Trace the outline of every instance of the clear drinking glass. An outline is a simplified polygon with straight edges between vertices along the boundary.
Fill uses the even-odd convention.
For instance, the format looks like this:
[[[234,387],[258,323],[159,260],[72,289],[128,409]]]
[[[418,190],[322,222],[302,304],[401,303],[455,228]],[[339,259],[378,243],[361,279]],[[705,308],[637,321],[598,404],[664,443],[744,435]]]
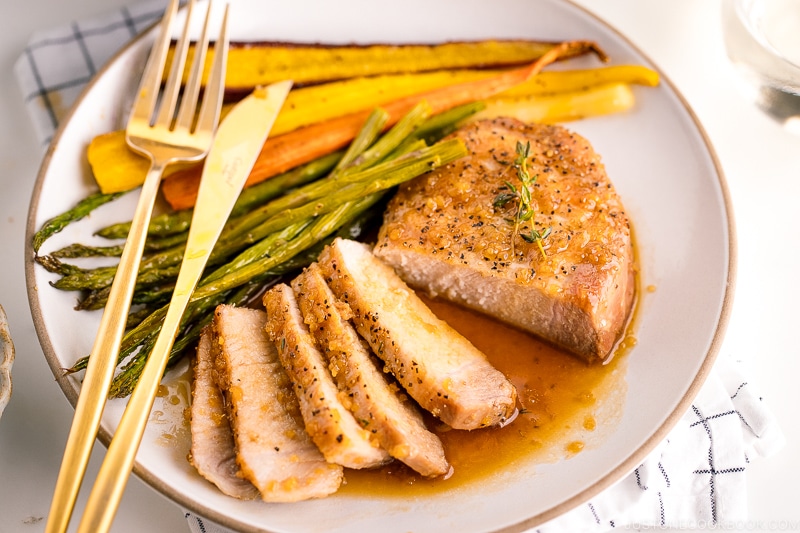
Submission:
[[[722,15],[723,33],[728,56],[747,82],[748,91],[758,106],[770,115],[795,131],[800,131],[800,0],[722,0]]]

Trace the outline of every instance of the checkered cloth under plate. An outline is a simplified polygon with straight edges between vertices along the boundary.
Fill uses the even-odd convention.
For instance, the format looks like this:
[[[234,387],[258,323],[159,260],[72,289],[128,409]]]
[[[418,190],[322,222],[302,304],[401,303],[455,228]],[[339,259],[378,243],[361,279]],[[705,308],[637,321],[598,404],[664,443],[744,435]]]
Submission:
[[[599,532],[622,527],[660,528],[668,527],[689,528],[715,525],[722,528],[747,520],[745,477],[748,464],[754,459],[770,455],[783,445],[784,437],[761,397],[728,354],[722,353],[708,379],[689,410],[669,435],[635,471],[599,496],[537,529],[542,532]],[[66,26],[35,33],[14,68],[24,100],[43,147],[49,142],[61,118],[97,70],[123,45],[158,18],[165,2],[153,0],[138,3],[96,19],[71,23]],[[189,528],[196,533],[216,533],[228,530],[186,511]]]

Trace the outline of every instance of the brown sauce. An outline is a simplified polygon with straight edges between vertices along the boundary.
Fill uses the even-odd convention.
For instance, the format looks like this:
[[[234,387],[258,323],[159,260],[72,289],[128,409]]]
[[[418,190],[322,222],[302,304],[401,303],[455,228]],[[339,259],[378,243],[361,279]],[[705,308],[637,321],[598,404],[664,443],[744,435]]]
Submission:
[[[448,459],[453,467],[453,474],[447,479],[426,479],[397,461],[376,470],[364,471],[346,470],[346,485],[339,491],[345,493],[394,496],[424,494],[451,489],[480,479],[524,461],[553,462],[578,453],[600,440],[605,431],[612,429],[619,412],[624,394],[625,354],[634,343],[630,330],[608,364],[588,364],[525,333],[474,312],[443,301],[424,299],[433,311],[485,353],[492,364],[506,375],[518,389],[520,413],[512,422],[501,428],[490,428],[472,431],[452,430],[430,418],[428,427],[442,439]]]

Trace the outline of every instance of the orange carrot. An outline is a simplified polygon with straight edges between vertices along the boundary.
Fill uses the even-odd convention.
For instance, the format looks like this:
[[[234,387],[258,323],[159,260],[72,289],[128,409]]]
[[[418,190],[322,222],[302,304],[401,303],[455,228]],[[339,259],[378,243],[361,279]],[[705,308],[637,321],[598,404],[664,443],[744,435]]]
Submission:
[[[364,123],[371,110],[366,110],[310,125],[267,140],[246,183],[247,187],[339,149],[350,143]],[[603,61],[607,60],[605,53],[592,41],[570,41],[557,45],[528,66],[507,71],[492,77],[448,86],[400,99],[383,106],[389,117],[387,128],[392,125],[421,101],[426,100],[434,115],[461,105],[485,99],[526,81],[537,74],[542,68],[563,56],[570,56],[586,52],[594,52]],[[165,180],[162,186],[163,195],[174,210],[191,208],[195,202],[200,179],[200,167],[192,167],[174,173]]]

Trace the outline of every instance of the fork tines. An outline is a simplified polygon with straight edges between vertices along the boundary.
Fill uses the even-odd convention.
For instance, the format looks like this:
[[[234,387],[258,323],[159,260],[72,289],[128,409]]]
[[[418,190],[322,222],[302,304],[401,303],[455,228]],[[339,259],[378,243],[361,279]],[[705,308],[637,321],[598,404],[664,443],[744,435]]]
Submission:
[[[227,22],[228,8],[226,3],[220,31],[214,45],[214,60],[207,77],[208,85],[205,89],[196,123],[195,119],[210,40],[209,31],[212,8],[211,1],[207,3],[202,33],[194,46],[193,60],[187,77],[185,70],[190,48],[190,31],[196,4],[195,0],[190,0],[187,5],[186,20],[182,33],[175,46],[163,90],[162,85],[172,43],[169,38],[160,38],[152,50],[141,79],[139,93],[131,112],[128,124],[129,133],[139,124],[144,127],[156,125],[167,125],[174,129],[213,131],[219,118],[219,111],[223,95],[224,77],[219,74],[224,69],[228,48]],[[172,27],[178,11],[178,0],[172,0],[165,13],[161,28],[162,37],[172,34]],[[180,100],[180,106],[176,116],[175,111]]]

